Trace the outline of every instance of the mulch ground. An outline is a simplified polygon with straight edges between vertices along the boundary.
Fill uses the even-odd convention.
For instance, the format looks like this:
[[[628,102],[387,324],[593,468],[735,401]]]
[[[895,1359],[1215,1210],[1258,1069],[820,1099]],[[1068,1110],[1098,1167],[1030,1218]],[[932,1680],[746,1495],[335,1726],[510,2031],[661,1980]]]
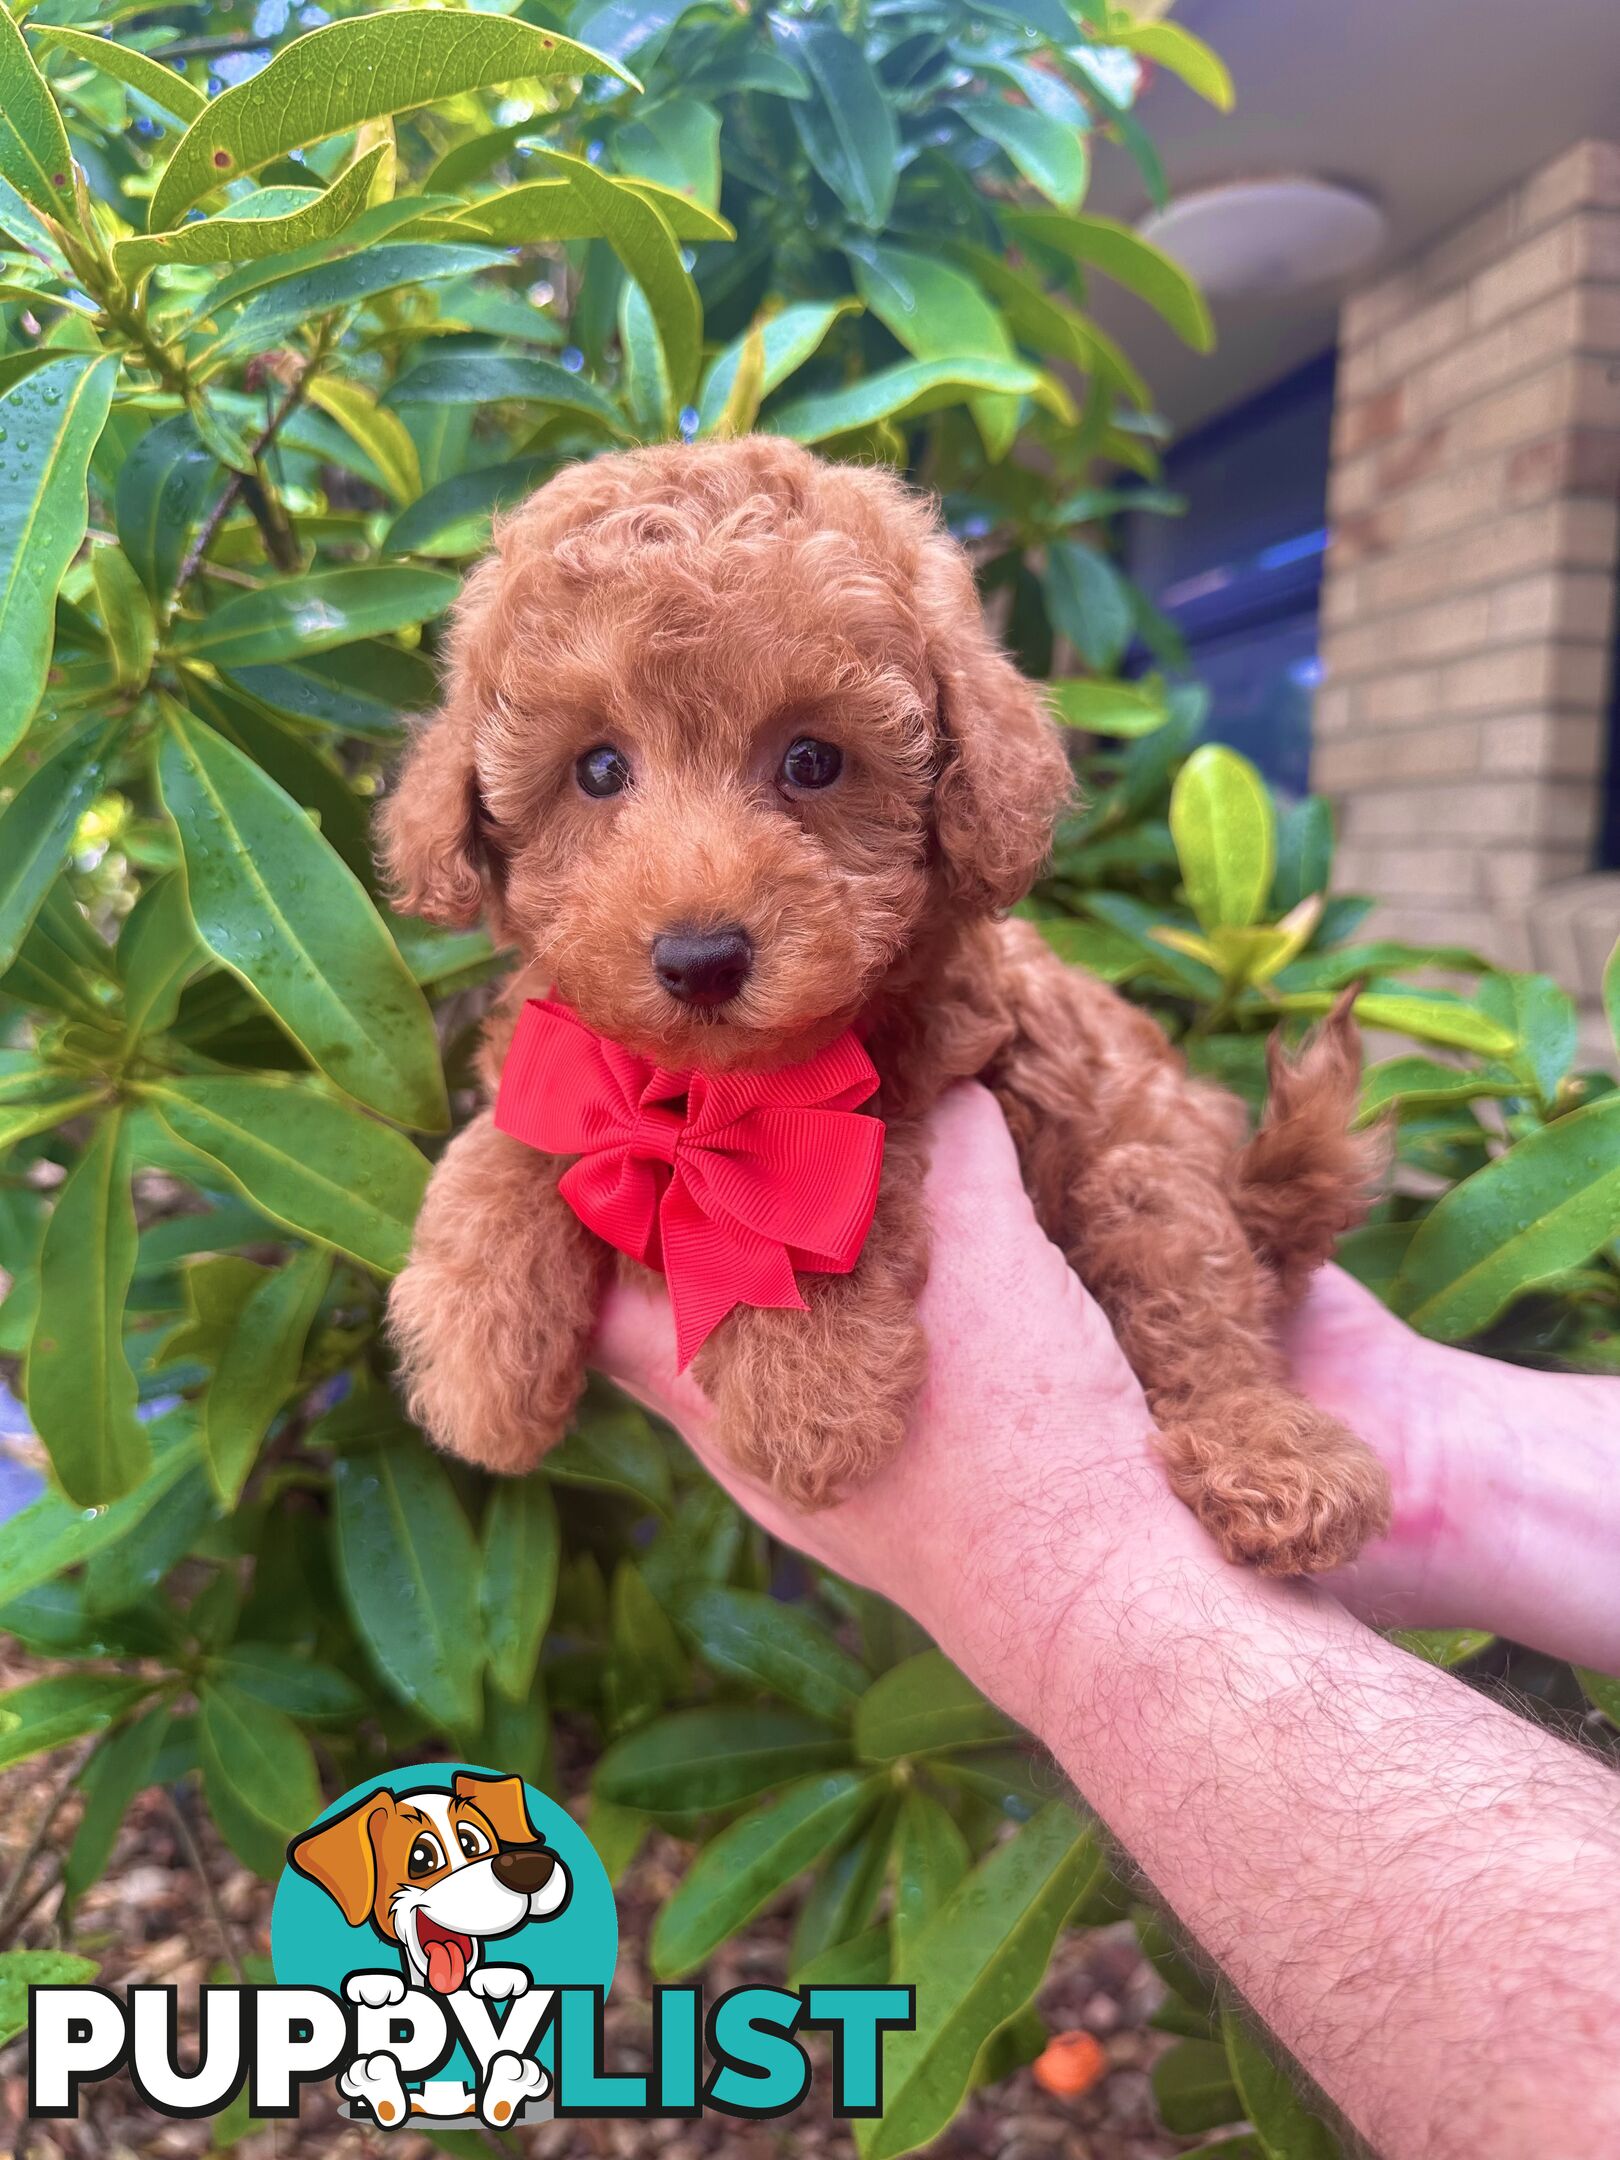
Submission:
[[[131,1809],[104,1879],[83,1897],[66,1930],[52,1876],[77,1819],[78,1795],[68,1797],[30,1870],[29,1888],[48,1884],[8,1946],[71,1948],[100,1961],[102,1985],[175,1984],[187,2010],[202,1979],[219,1977],[222,1957],[267,1956],[271,1892],[221,1845],[201,1808],[187,1809],[197,1868],[166,1793],[148,1792]],[[1078,2099],[1059,2099],[1042,2091],[1027,2068],[976,2096],[930,2150],[940,2160],[1164,2160],[1187,2147],[1158,2128],[1147,2073],[1166,2041],[1144,2023],[1163,1992],[1126,1925],[1064,1938],[1037,2001],[1050,2030],[1094,2033],[1106,2054],[1107,2073]],[[850,2132],[826,2114],[824,2065],[809,2102],[792,2116],[752,2126],[716,2115],[693,2122],[568,2121],[533,2125],[484,2142],[540,2160],[778,2160],[855,2160]],[[186,2160],[218,2151],[210,2124],[157,2118],[122,2075],[84,2089],[81,2120],[28,2123],[21,2040],[0,2051],[0,2160]],[[672,1839],[651,1839],[620,1886],[621,1952],[607,2014],[609,2068],[644,2068],[651,2027],[651,1992],[644,1951],[653,1916],[682,1871],[686,1850]],[[353,2160],[386,2153],[389,2160],[429,2160],[435,2148],[420,2136],[353,2125],[338,2117],[330,2090],[312,2090],[300,2121],[253,2128],[232,2150],[243,2160]],[[23,1765],[0,1778],[0,1883],[7,1882],[60,1788],[70,1751]],[[781,1983],[785,1969],[789,1916],[773,1914],[716,1957],[705,1977],[711,1994],[745,1982]],[[11,1644],[0,1647],[0,1686],[16,1685],[39,1671]]]

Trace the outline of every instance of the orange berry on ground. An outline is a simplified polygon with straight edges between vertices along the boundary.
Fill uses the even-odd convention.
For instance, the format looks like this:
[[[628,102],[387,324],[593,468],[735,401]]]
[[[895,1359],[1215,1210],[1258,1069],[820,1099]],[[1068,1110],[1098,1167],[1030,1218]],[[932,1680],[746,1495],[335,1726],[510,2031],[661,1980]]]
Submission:
[[[1105,2073],[1108,2067],[1106,2053],[1097,2038],[1089,2032],[1077,2030],[1054,2035],[1032,2066],[1034,2080],[1045,2092],[1060,2098],[1076,2098],[1091,2088]]]

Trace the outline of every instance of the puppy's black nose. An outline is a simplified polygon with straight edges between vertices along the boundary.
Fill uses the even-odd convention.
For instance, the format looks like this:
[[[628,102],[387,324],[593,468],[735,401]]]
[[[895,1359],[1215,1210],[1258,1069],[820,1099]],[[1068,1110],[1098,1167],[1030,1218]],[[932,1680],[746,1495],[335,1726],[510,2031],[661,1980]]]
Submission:
[[[555,1855],[543,1846],[506,1847],[496,1853],[491,1863],[494,1876],[503,1887],[525,1895],[532,1895],[547,1884],[555,1865]]]
[[[703,933],[680,931],[661,933],[652,942],[652,961],[657,980],[672,996],[692,1006],[711,1008],[727,1003],[739,993],[749,974],[752,957],[751,942],[740,927],[730,926]]]

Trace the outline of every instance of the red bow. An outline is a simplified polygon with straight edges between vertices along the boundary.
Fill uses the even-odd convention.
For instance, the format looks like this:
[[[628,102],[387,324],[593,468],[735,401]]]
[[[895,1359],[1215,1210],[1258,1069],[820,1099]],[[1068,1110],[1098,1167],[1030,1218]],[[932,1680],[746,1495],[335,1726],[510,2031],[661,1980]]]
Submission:
[[[735,1305],[804,1308],[793,1271],[848,1273],[860,1253],[875,1210],[884,1138],[883,1121],[854,1113],[878,1088],[878,1074],[850,1031],[804,1062],[768,1073],[670,1072],[599,1035],[556,1000],[526,1000],[504,1065],[494,1115],[498,1129],[546,1152],[577,1155],[558,1188],[578,1217],[609,1244],[666,1274],[676,1325],[680,1369]]]

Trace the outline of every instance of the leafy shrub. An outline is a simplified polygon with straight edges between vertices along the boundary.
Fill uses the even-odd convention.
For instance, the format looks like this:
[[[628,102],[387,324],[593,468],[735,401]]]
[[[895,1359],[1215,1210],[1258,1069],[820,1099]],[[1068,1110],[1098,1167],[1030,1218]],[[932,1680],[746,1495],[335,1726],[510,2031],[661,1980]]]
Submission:
[[[54,1485],[0,1531],[0,1622],[57,1669],[0,1702],[0,1764],[86,1741],[84,1817],[63,1863],[70,1901],[103,1870],[127,1802],[147,1785],[196,1779],[228,1845],[265,1876],[328,1791],[439,1747],[553,1780],[553,1725],[596,1754],[590,1828],[616,1872],[654,1821],[703,1841],[651,1941],[660,1973],[687,1972],[800,1878],[794,1975],[927,1974],[919,2034],[895,2042],[876,2154],[937,2132],[973,2081],[1003,2074],[1042,2043],[1029,2003],[1059,1932],[1126,1909],[1097,1846],[1017,1736],[892,1609],[780,1555],[643,1415],[602,1390],[540,1476],[499,1486],[427,1452],[396,1409],[377,1325],[430,1165],[464,1089],[480,991],[502,967],[486,940],[395,919],[376,890],[367,809],[408,712],[432,703],[437,626],[492,514],[565,461],[623,442],[760,427],[906,466],[941,491],[1024,666],[1052,683],[1091,785],[1032,907],[1057,950],[1151,1004],[1199,1064],[1257,1098],[1266,1039],[1360,980],[1363,1017],[1417,1045],[1370,1073],[1367,1110],[1393,1109],[1409,1179],[1345,1258],[1431,1332],[1615,1367],[1620,1095],[1573,1067],[1574,1011],[1553,983],[1355,936],[1367,903],[1328,893],[1332,834],[1323,804],[1276,809],[1247,765],[1199,739],[1198,693],[1113,675],[1133,639],[1173,674],[1176,639],[1112,566],[1106,539],[1124,469],[1137,507],[1160,507],[1145,386],[1083,310],[1090,274],[1131,284],[1196,345],[1209,337],[1200,299],[1165,257],[1081,208],[1093,144],[1155,163],[1129,105],[1139,55],[1226,101],[1220,64],[1188,34],[1107,2],[897,0],[857,29],[824,5],[768,18],[712,5],[353,14],[310,34],[207,33],[232,11],[48,4],[0,14],[0,324],[0,1149],[0,1348],[18,1359]],[[1252,2117],[1266,2152],[1298,2149],[1297,2103],[1147,1919],[1143,1939],[1174,1987],[1160,2097],[1173,2128]],[[1468,996],[1413,984],[1437,965],[1471,980]],[[1443,1658],[1485,1654],[1477,1636],[1417,1646]]]

